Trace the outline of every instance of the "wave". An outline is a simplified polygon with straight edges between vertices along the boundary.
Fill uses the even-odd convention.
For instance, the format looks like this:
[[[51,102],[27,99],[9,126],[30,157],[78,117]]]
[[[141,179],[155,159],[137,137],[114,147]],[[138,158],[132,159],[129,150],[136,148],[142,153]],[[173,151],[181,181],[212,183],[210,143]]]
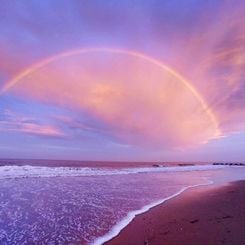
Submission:
[[[120,221],[106,234],[94,240],[91,244],[92,245],[100,245],[110,240],[118,235],[121,231],[123,229],[138,215],[144,213],[148,211],[152,208],[161,204],[179,195],[188,189],[193,188],[200,186],[209,185],[213,184],[214,182],[210,180],[207,181],[209,182],[193,185],[189,185],[191,186],[184,187],[180,190],[172,195],[165,198],[152,203],[145,206],[138,210],[133,211],[129,212],[127,216],[125,217]]]
[[[223,168],[227,166],[200,165],[193,166],[189,166],[161,167],[145,167],[119,168],[121,169],[115,168],[98,168],[92,167],[94,168],[86,167],[57,167],[35,166],[28,165],[18,166],[11,166],[7,165],[5,166],[0,166],[0,179],[20,178],[24,178],[49,177],[53,177],[86,176],[93,176],[112,175],[135,174],[139,173],[158,172],[171,172],[192,171],[196,171],[213,170]]]

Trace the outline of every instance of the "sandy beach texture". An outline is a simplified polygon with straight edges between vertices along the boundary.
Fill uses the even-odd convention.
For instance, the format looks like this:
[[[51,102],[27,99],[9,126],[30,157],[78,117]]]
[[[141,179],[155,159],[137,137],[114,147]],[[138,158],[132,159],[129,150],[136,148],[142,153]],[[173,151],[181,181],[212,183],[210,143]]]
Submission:
[[[245,181],[239,181],[230,183],[220,186],[214,185],[206,187],[191,189],[176,197],[158,206],[153,208],[147,212],[137,216],[126,228],[122,230],[118,236],[105,244],[110,245],[162,245],[179,245],[177,244],[186,245],[203,245],[220,244],[245,245]]]

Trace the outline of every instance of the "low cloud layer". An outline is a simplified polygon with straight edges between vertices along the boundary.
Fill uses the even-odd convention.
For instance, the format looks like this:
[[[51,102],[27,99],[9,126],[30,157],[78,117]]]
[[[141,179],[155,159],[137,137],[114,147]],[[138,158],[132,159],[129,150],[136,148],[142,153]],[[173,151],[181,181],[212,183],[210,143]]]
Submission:
[[[2,113],[0,120],[0,131],[5,132],[12,132],[21,133],[39,136],[46,137],[64,137],[65,135],[59,129],[52,125],[41,124],[36,121],[36,118],[28,117],[22,115],[12,111],[6,110]]]

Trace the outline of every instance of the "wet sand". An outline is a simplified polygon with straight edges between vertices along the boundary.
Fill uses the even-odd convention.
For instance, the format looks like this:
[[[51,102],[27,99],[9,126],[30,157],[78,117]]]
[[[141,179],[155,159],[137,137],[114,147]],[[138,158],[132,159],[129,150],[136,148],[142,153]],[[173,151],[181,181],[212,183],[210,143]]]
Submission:
[[[214,185],[194,189],[190,189],[177,197],[167,201],[143,214],[139,215],[124,229],[120,233],[117,237],[106,243],[108,245],[148,245],[181,245],[203,245],[220,244],[245,245],[245,181],[237,181],[220,186]]]

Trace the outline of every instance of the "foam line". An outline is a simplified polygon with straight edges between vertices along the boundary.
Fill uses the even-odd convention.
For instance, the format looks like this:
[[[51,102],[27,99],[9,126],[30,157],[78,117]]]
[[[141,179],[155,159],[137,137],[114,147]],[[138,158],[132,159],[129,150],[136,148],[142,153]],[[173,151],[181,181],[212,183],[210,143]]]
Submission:
[[[132,174],[154,172],[171,172],[194,171],[213,170],[223,168],[226,166],[201,165],[197,166],[165,167],[157,167],[123,168],[118,169],[116,168],[101,168],[79,167],[55,167],[35,166],[25,165],[23,166],[0,166],[0,179],[22,178],[49,177],[53,177],[86,176],[92,176],[113,175],[117,175]]]
[[[210,185],[214,183],[214,182],[210,180],[209,179],[207,183],[198,184],[185,187],[184,186],[181,190],[170,196],[160,200],[147,205],[138,210],[133,211],[129,212],[127,216],[120,221],[106,234],[94,240],[91,244],[92,245],[100,245],[110,240],[118,235],[121,231],[123,229],[138,215],[144,213],[148,211],[152,208],[161,204],[162,204],[168,200],[172,199],[172,198],[176,197],[181,194],[188,189],[193,188],[200,186]]]

